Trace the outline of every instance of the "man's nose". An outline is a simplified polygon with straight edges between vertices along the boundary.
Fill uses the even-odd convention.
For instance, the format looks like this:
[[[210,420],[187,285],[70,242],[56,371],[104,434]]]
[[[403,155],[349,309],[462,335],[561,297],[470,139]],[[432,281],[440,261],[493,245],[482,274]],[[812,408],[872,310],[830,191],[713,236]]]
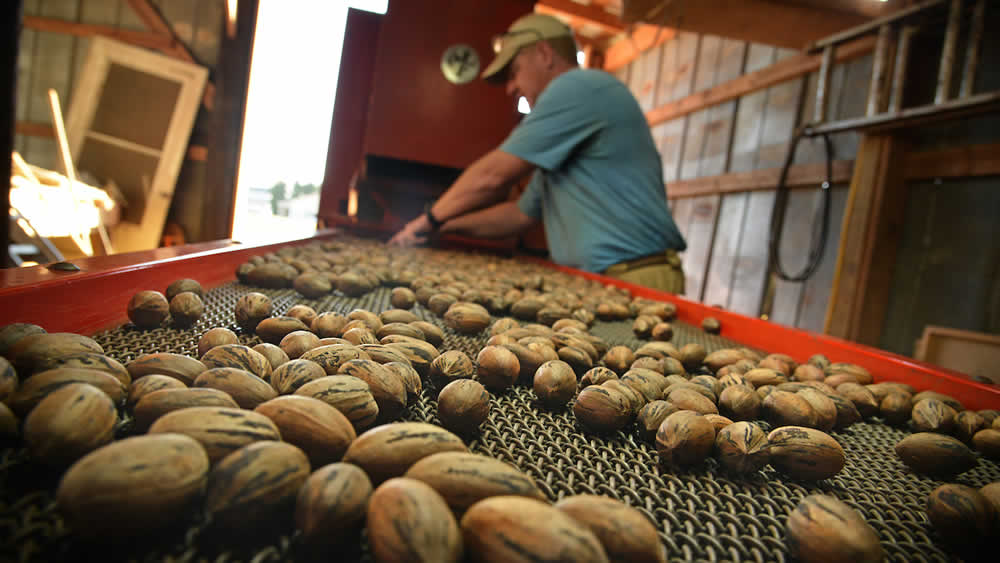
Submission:
[[[507,95],[511,96],[515,95],[516,91],[516,85],[514,81],[512,80],[508,80],[506,84],[506,91]]]

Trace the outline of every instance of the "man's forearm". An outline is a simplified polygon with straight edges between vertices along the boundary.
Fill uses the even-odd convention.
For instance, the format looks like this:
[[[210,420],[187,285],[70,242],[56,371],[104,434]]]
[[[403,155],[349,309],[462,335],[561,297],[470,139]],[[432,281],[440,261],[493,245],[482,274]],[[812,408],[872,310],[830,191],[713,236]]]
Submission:
[[[533,167],[528,163],[512,155],[494,150],[470,165],[459,177],[456,181],[432,207],[431,211],[435,218],[446,221],[499,201],[506,193],[505,189],[515,181],[529,172]]]
[[[488,208],[466,214],[447,221],[441,228],[441,233],[456,233],[481,238],[503,238],[516,235],[535,223],[535,220],[521,212],[517,206],[516,202],[505,202]]]

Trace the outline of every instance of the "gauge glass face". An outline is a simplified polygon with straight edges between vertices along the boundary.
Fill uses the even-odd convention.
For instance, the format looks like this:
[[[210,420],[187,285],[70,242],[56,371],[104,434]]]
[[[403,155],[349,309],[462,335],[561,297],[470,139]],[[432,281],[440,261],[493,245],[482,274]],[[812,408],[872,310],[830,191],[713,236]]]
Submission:
[[[455,84],[465,84],[475,79],[479,72],[480,68],[480,62],[478,54],[475,49],[470,46],[462,44],[457,44],[448,48],[444,53],[441,60],[441,69],[446,79]]]

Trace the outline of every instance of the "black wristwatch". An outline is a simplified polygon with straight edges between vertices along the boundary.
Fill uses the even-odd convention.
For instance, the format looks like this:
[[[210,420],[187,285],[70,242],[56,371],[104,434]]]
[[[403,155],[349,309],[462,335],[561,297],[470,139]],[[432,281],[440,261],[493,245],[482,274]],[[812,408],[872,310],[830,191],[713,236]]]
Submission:
[[[431,231],[437,231],[442,226],[444,222],[439,220],[435,218],[431,211],[431,207],[432,206],[428,205],[425,211],[425,215],[431,227]]]

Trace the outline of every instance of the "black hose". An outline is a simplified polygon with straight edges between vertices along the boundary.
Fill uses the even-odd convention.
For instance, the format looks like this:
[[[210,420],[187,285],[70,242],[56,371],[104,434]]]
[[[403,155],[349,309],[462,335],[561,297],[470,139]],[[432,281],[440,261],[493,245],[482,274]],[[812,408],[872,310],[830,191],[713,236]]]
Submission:
[[[780,279],[792,282],[800,282],[808,280],[816,271],[821,263],[829,232],[833,153],[832,143],[826,134],[822,134],[826,157],[826,180],[819,185],[823,196],[822,205],[819,211],[819,232],[814,227],[808,261],[804,269],[796,275],[790,275],[785,269],[780,258],[779,245],[782,234],[785,211],[789,192],[787,178],[800,139],[809,132],[805,129],[798,129],[792,139],[781,172],[776,190],[774,206],[772,212],[769,237],[769,260]]]

